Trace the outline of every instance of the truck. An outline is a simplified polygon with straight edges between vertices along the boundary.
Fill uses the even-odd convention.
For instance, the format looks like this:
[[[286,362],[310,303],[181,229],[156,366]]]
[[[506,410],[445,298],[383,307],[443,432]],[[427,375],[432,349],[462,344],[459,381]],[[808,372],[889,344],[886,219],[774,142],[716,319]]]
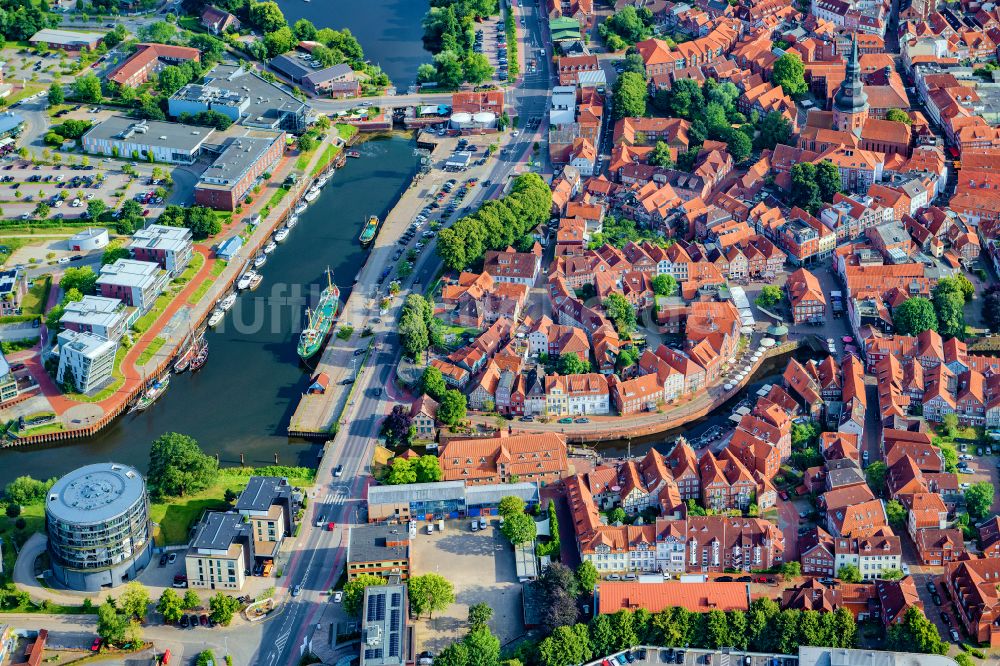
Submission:
[[[264,561],[262,573],[262,577],[266,577],[270,576],[273,566],[273,559],[268,559]]]

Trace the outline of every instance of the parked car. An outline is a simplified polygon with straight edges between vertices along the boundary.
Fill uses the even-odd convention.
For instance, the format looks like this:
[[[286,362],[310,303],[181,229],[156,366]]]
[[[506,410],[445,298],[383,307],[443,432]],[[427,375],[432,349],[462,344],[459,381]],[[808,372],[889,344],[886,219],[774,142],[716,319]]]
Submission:
[[[189,619],[187,615],[182,615],[181,619],[180,620],[180,627],[183,628],[187,628],[189,625]]]
[[[955,628],[951,628],[949,632],[951,639],[955,642],[961,642],[961,637],[959,633]]]
[[[176,553],[171,552],[168,556],[168,564],[172,564],[176,561],[177,557]]]
[[[333,602],[338,603],[342,602],[343,596],[343,592],[341,591],[336,591],[333,595]]]

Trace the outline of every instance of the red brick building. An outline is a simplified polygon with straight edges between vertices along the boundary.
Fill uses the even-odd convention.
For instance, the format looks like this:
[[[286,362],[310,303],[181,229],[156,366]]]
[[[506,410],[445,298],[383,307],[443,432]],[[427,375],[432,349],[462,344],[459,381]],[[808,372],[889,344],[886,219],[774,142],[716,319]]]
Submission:
[[[207,206],[218,210],[234,210],[262,175],[270,169],[282,156],[285,143],[285,133],[281,132],[264,136],[247,136],[230,139],[217,159],[202,175],[195,187],[195,202],[199,205]]]

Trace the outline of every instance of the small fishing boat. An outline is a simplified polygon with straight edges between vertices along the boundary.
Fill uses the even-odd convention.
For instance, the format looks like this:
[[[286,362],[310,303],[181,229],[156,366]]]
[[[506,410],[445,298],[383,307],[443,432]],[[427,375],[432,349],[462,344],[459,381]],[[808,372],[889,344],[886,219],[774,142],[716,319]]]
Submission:
[[[361,153],[359,151],[355,150],[349,150],[347,151],[346,152],[346,156],[350,158],[359,158],[361,157]]]
[[[254,268],[257,269],[261,268],[266,262],[266,255],[262,254],[258,254],[255,258],[253,264]]]
[[[315,188],[311,188],[304,196],[304,200],[309,203],[313,202],[320,194],[320,190]]]
[[[215,309],[211,314],[209,318],[207,323],[209,327],[213,327],[217,325],[221,322],[225,315],[224,311],[220,309]]]
[[[242,290],[248,289],[252,278],[255,274],[253,270],[249,270],[239,277],[236,285],[237,289]]]
[[[194,351],[193,347],[188,347],[179,357],[173,366],[173,370],[176,374],[180,374],[184,372],[189,368],[190,362],[194,355]]]
[[[277,244],[272,240],[267,243],[262,250],[265,255],[267,255],[274,251],[277,247]]]
[[[308,204],[304,202],[299,202],[294,209],[294,214],[300,214],[306,210],[308,206]]]
[[[378,216],[372,215],[368,219],[360,235],[359,240],[363,247],[368,247],[374,240],[380,225],[380,220]]]
[[[153,382],[134,405],[131,411],[143,411],[149,408],[166,390],[169,385],[170,378],[169,374]]]
[[[289,233],[289,228],[280,228],[275,234],[273,238],[275,242],[279,243],[284,241],[287,237]]]
[[[293,214],[294,215],[290,216],[286,222],[286,228],[290,229],[294,228],[297,224],[299,220],[298,216]]]
[[[224,312],[228,311],[235,304],[237,297],[236,293],[230,293],[218,302],[218,307]]]
[[[199,347],[197,354],[191,359],[190,368],[192,372],[195,372],[203,367],[208,357],[208,347],[207,343],[202,343]]]
[[[254,290],[261,284],[263,277],[260,273],[254,273],[254,275],[251,279],[250,284],[250,290]]]

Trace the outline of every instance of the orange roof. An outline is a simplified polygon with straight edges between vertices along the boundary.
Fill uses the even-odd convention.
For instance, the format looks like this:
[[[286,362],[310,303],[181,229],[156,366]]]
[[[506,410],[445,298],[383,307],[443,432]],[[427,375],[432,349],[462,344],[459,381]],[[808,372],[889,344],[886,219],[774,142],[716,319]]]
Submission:
[[[746,583],[728,582],[689,582],[667,581],[662,583],[600,582],[597,594],[599,602],[598,613],[603,614],[612,614],[622,609],[631,610],[642,608],[654,613],[674,607],[682,607],[695,612],[742,610],[749,610],[749,587]]]

